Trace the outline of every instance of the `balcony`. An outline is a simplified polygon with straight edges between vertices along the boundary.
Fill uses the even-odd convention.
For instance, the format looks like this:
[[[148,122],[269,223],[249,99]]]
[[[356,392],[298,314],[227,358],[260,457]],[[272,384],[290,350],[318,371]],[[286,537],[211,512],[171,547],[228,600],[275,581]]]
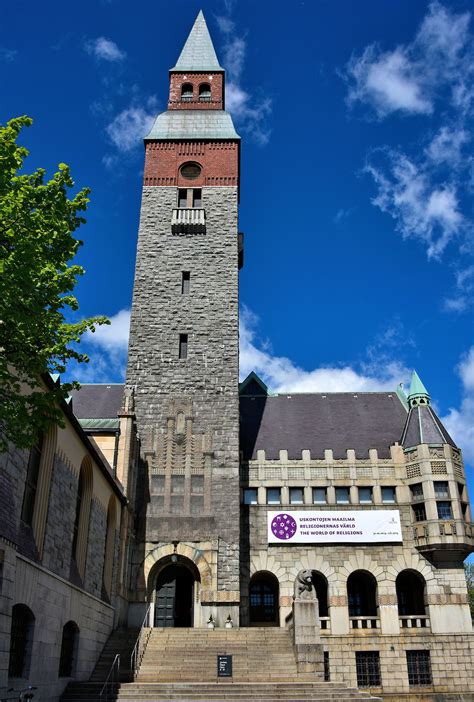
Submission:
[[[173,209],[172,218],[172,234],[204,234],[206,231],[206,223],[205,210],[201,208],[178,208]]]

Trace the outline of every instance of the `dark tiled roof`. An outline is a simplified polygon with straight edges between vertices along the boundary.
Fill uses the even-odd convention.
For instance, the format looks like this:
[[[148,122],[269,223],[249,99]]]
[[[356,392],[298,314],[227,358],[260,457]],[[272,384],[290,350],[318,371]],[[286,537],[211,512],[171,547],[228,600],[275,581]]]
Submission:
[[[411,409],[407,419],[406,425],[403,433],[402,442],[405,448],[416,446],[422,443],[431,444],[440,444],[447,443],[455,447],[456,445],[433,410],[431,406],[418,406]]]
[[[312,458],[324,458],[324,449],[332,449],[335,458],[346,458],[346,449],[354,449],[358,458],[367,458],[369,449],[376,448],[381,459],[390,457],[389,446],[400,440],[407,417],[406,411],[395,392],[343,393],[280,395],[273,397],[240,397],[241,426],[241,448],[245,459],[256,458],[258,450],[266,450],[266,459],[279,459],[279,450],[288,450],[289,459],[301,459],[301,451],[310,449]]]
[[[122,403],[124,384],[83,384],[80,390],[71,392],[73,412],[78,419],[116,419]]]

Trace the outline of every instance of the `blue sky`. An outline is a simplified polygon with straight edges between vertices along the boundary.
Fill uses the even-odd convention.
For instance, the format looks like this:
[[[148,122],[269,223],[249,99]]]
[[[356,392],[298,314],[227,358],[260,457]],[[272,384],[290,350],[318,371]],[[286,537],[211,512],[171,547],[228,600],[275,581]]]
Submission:
[[[227,103],[243,141],[242,154],[240,228],[245,234],[245,266],[241,274],[242,331],[241,373],[255,369],[274,390],[317,391],[393,388],[416,368],[431,393],[438,412],[462,448],[468,463],[474,465],[474,342],[472,332],[474,290],[472,121],[474,106],[474,19],[470,15],[471,2],[428,3],[332,0],[274,1],[112,0],[49,3],[3,4],[0,32],[1,122],[26,112],[36,121],[21,139],[31,152],[27,168],[45,166],[50,174],[59,162],[70,163],[77,185],[93,188],[87,223],[79,232],[84,244],[78,258],[88,271],[77,287],[81,316],[106,313],[114,323],[83,342],[93,362],[76,373],[85,382],[121,381],[124,371],[143,165],[142,138],[155,114],[167,108],[168,70],[174,64],[200,7],[204,11],[220,61],[227,69]]]

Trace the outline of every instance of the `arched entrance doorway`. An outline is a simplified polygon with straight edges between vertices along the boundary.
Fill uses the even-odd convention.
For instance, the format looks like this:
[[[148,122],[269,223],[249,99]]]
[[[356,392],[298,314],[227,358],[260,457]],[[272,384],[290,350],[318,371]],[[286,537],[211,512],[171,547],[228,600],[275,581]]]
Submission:
[[[154,627],[193,627],[193,611],[194,591],[196,579],[192,571],[185,565],[181,563],[171,563],[163,568],[159,573],[156,580],[154,616]]]
[[[272,574],[268,572],[258,572],[251,578],[249,589],[249,618],[251,626],[279,626],[279,584],[277,578]]]

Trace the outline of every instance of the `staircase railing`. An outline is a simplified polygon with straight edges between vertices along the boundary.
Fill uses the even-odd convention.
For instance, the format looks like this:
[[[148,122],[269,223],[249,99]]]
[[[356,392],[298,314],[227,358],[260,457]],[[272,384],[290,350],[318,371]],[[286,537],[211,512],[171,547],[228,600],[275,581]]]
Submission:
[[[120,654],[116,654],[104,684],[99,694],[99,702],[108,702],[116,699],[116,689],[120,681]]]
[[[130,668],[133,680],[135,679],[140,667],[142,660],[151,632],[151,628],[148,628],[148,622],[151,604],[150,604],[147,609],[134,647],[131,655],[130,664]]]

